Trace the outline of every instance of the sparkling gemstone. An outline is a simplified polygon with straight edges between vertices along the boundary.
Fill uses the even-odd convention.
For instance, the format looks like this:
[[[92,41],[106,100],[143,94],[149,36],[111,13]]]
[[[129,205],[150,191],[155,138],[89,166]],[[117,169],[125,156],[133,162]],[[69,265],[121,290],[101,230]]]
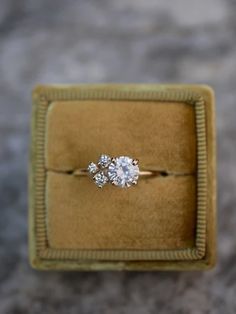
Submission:
[[[114,159],[110,164],[108,168],[108,177],[111,183],[117,186],[122,187],[129,187],[132,185],[136,184],[139,176],[139,168],[137,164],[132,158],[126,156],[122,156]]]
[[[88,170],[90,174],[93,174],[97,172],[98,170],[98,168],[96,164],[92,162],[88,165]]]
[[[99,164],[101,168],[105,168],[109,165],[111,161],[111,157],[107,155],[104,154],[102,155],[101,156],[98,163]]]
[[[108,179],[106,175],[101,171],[97,173],[93,178],[96,185],[101,188],[108,182]]]

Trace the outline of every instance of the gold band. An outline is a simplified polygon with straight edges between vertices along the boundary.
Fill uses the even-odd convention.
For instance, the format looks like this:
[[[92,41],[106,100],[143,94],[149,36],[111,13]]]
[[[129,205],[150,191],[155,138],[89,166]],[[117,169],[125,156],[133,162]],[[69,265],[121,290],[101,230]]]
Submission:
[[[143,177],[158,176],[165,176],[168,174],[164,171],[147,170],[142,170],[140,171],[139,172],[139,177]],[[87,168],[82,168],[74,171],[73,174],[75,176],[86,176],[90,174]]]

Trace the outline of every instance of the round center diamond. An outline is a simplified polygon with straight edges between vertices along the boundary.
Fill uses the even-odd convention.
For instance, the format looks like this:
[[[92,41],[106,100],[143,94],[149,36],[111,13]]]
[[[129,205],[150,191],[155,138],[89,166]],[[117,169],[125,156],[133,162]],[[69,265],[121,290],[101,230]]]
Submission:
[[[115,185],[121,187],[129,187],[132,185],[136,184],[138,179],[139,173],[139,168],[137,164],[135,163],[133,159],[126,156],[123,156],[113,159],[108,168],[108,172],[107,172],[110,182]]]

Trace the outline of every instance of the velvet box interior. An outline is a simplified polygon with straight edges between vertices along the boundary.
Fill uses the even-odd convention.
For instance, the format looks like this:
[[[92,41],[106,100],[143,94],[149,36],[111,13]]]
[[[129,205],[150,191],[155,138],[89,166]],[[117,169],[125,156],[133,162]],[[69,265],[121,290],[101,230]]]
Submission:
[[[30,254],[33,267],[41,269],[89,270],[112,269],[140,270],[173,269],[185,270],[194,269],[208,269],[215,264],[215,143],[214,120],[214,98],[212,90],[206,86],[176,85],[80,85],[78,86],[38,86],[33,93],[33,113],[30,180]],[[112,156],[130,156],[139,160],[140,169],[163,171],[168,175],[140,178],[136,186],[124,189],[108,185],[99,190],[89,176],[74,176],[76,170],[87,167],[90,161],[96,162],[102,153]]]

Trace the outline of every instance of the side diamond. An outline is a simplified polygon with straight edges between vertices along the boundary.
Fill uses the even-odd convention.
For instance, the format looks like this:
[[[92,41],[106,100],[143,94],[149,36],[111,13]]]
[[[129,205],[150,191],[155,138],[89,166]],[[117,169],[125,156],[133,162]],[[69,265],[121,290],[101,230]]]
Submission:
[[[92,162],[88,165],[88,169],[87,167],[89,173],[92,174],[96,173],[98,170],[98,168],[96,164]]]
[[[97,173],[93,178],[96,185],[100,188],[101,188],[108,182],[108,178],[106,177],[102,171],[101,171]]]
[[[105,168],[109,165],[111,161],[111,157],[107,155],[103,154],[100,158],[98,164],[101,168]]]

